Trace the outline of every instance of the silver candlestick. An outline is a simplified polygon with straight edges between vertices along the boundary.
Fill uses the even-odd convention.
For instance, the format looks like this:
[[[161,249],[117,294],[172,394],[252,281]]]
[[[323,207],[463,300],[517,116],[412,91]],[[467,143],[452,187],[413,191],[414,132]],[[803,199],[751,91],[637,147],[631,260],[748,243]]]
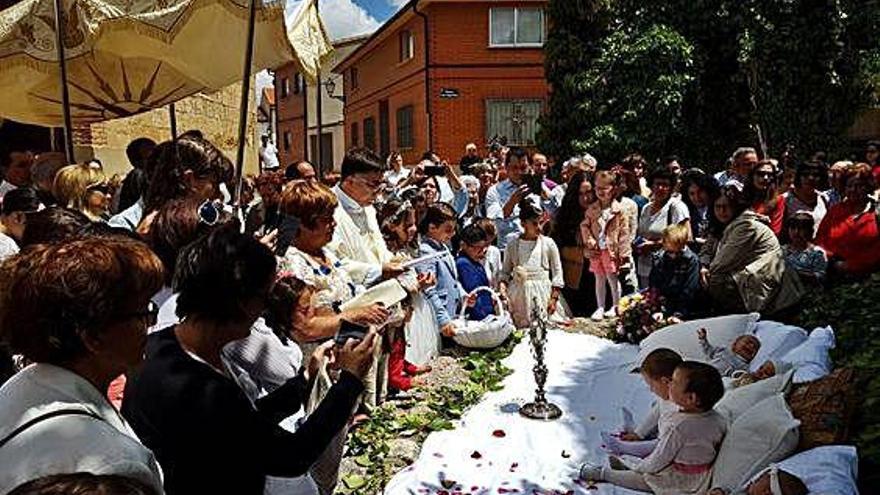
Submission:
[[[536,297],[533,302],[529,334],[532,354],[535,360],[533,371],[537,387],[535,400],[522,406],[519,411],[521,415],[532,419],[551,420],[559,418],[562,414],[561,408],[547,401],[544,388],[548,373],[544,353],[547,336],[547,317]]]

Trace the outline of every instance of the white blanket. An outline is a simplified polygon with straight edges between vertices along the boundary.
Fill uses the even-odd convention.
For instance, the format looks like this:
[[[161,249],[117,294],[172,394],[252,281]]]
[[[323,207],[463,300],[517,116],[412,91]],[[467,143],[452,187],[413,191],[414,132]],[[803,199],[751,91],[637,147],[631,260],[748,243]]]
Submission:
[[[518,345],[504,363],[515,372],[504,381],[504,390],[487,394],[482,401],[467,412],[454,430],[432,433],[425,441],[419,459],[392,479],[384,492],[389,495],[420,494],[495,494],[502,493],[530,495],[545,494],[638,494],[603,483],[589,491],[585,483],[576,483],[578,465],[583,461],[603,462],[608,458],[601,448],[600,431],[617,431],[621,422],[620,407],[627,406],[639,420],[649,409],[653,396],[638,375],[630,373],[638,353],[638,346],[620,345],[596,337],[553,331],[548,334],[546,357],[549,370],[547,398],[563,410],[563,418],[545,423],[519,416],[518,407],[534,398],[533,360],[527,338]],[[504,433],[503,438],[492,434],[499,430]]]

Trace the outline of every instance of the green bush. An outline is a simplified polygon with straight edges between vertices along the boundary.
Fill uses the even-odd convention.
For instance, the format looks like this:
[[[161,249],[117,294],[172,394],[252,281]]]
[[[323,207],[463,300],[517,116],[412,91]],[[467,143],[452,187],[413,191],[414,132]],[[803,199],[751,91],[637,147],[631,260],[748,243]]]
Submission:
[[[812,293],[802,316],[802,326],[808,329],[829,325],[835,330],[837,345],[833,353],[835,367],[851,367],[857,370],[862,381],[858,386],[862,389],[863,400],[853,437],[859,450],[860,462],[860,484],[866,488],[880,486],[880,306],[880,274],[874,274],[870,279],[836,287],[825,293]]]

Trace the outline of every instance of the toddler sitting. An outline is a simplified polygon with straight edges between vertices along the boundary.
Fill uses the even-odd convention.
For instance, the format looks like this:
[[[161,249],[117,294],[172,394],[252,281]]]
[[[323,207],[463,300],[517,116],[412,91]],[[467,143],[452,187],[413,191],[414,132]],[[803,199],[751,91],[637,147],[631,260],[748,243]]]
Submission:
[[[731,377],[736,371],[743,371],[748,372],[750,364],[758,352],[761,346],[760,342],[754,335],[742,335],[735,340],[729,349],[721,347],[712,346],[707,339],[707,332],[705,328],[700,328],[697,333],[704,354],[709,363],[717,369],[724,377]]]
[[[579,478],[586,481],[606,481],[625,488],[653,493],[668,494],[704,494],[710,488],[712,465],[716,457],[718,448],[726,432],[726,420],[712,409],[725,392],[721,376],[714,366],[694,361],[684,361],[676,367],[668,386],[670,399],[677,405],[678,411],[666,416],[660,425],[658,442],[652,453],[644,459],[623,458],[611,457],[611,468],[590,464],[581,465]]]
[[[675,404],[669,400],[669,385],[676,367],[684,361],[674,350],[660,348],[653,351],[646,357],[639,370],[643,379],[650,389],[659,399],[653,404],[649,414],[638,427],[634,428],[632,415],[627,409],[623,408],[624,419],[622,432],[617,434],[601,432],[605,449],[612,454],[625,454],[640,457],[646,457],[652,452],[657,443],[656,437],[664,417],[677,411]]]

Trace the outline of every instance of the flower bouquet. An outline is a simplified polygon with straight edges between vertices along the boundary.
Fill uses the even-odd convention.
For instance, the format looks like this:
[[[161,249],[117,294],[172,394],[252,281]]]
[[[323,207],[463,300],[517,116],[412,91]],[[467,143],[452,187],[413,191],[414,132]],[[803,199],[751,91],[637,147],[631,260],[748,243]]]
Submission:
[[[651,333],[666,326],[679,322],[677,318],[663,316],[663,299],[656,290],[649,290],[622,297],[617,305],[618,319],[618,324],[609,337],[616,342],[638,344]]]

